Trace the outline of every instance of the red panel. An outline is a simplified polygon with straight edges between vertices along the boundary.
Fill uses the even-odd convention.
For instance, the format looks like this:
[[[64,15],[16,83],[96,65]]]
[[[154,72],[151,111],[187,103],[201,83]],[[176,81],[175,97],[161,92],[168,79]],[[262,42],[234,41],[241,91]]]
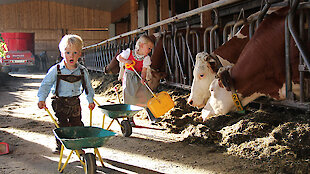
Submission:
[[[34,52],[34,33],[1,33],[1,35],[5,41],[8,47],[8,50],[11,51],[22,51],[29,50],[32,52]]]

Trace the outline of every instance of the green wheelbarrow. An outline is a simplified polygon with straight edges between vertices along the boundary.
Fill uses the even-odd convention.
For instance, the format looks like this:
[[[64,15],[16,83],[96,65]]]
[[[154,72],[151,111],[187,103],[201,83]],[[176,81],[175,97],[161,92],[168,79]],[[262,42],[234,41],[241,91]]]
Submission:
[[[96,173],[96,156],[98,157],[103,167],[104,166],[102,157],[99,152],[98,147],[102,147],[108,140],[116,135],[116,133],[106,130],[102,128],[89,126],[81,127],[59,127],[56,121],[50,112],[46,107],[45,109],[48,113],[52,119],[57,128],[53,130],[54,133],[57,139],[62,143],[59,162],[58,167],[58,171],[62,173],[74,151],[76,155],[77,155],[83,167],[86,174],[92,174]],[[62,161],[64,146],[67,149],[71,150],[71,152],[67,158],[66,162],[62,166]],[[94,148],[94,153],[96,154],[90,153],[86,153],[82,155],[83,159],[79,153],[79,151],[85,148]],[[92,122],[92,110],[90,110],[90,126]]]
[[[113,121],[118,121],[116,122],[120,125],[123,136],[128,137],[132,134],[132,128],[129,118],[133,117],[138,112],[144,109],[144,108],[139,106],[126,104],[113,104],[109,105],[100,105],[99,107],[103,113],[104,114],[103,119],[102,128],[104,125],[105,114],[106,115],[112,119],[112,120],[107,128],[108,131],[110,127],[112,125]],[[121,122],[117,119],[121,118],[123,119]]]

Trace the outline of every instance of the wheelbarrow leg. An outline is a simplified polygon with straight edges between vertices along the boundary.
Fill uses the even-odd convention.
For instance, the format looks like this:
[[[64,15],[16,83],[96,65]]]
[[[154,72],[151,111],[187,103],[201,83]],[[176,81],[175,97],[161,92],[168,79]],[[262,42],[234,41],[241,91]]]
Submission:
[[[100,154],[98,149],[96,148],[94,148],[94,151],[95,153],[98,157],[102,165],[103,168],[104,166],[103,160]]]
[[[110,130],[109,129],[115,119],[112,119],[112,120],[106,130]]]
[[[62,173],[64,169],[68,163],[68,162],[70,158],[73,153],[73,151],[72,149],[68,157],[67,158],[66,162],[64,163],[61,169],[60,169],[62,162],[62,154],[61,152],[61,157],[59,163],[59,167],[58,168],[59,172],[61,172]],[[63,150],[63,144],[62,146],[62,152]]]
[[[61,145],[60,157],[58,165],[58,171],[60,171],[62,162],[63,155],[64,147],[65,146]]]
[[[102,128],[104,129],[105,118],[105,114],[103,114],[103,115]]]

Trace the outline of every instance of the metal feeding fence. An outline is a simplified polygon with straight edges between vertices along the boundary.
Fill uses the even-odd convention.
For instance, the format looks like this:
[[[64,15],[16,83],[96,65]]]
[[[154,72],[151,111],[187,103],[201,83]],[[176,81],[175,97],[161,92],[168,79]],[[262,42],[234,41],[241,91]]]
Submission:
[[[190,89],[193,79],[193,72],[196,54],[203,51],[210,53],[224,43],[239,30],[246,20],[246,16],[250,16],[251,13],[258,12],[258,15],[250,21],[249,28],[249,37],[251,38],[257,26],[263,19],[270,6],[282,6],[290,4],[291,8],[287,18],[286,35],[286,48],[285,52],[286,58],[286,94],[287,100],[281,102],[281,104],[304,109],[310,112],[310,80],[309,75],[310,64],[309,51],[304,43],[310,40],[310,32],[309,28],[310,18],[309,12],[310,2],[301,2],[298,0],[288,1],[275,1],[272,3],[266,1],[255,11],[248,11],[241,9],[239,15],[231,14],[231,21],[227,20],[227,16],[222,16],[218,12],[220,8],[234,7],[236,4],[241,2],[241,0],[220,0],[184,13],[175,16],[147,26],[116,36],[93,45],[88,46],[83,48],[84,51],[85,65],[90,71],[105,72],[105,67],[110,63],[114,56],[122,50],[129,48],[133,49],[139,35],[147,33],[151,29],[160,29],[157,33],[162,39],[157,39],[157,42],[163,42],[163,48],[166,62],[164,64],[167,77],[163,80],[166,84],[179,87],[186,89]],[[291,71],[289,57],[290,35],[293,38],[300,52],[299,73],[300,71],[300,86],[301,96],[298,102],[295,100],[292,91]],[[211,11],[213,18],[213,25],[203,29],[200,24],[191,23],[191,18],[207,11]],[[162,25],[168,25],[169,30],[164,30]],[[299,18],[298,24],[292,19]]]

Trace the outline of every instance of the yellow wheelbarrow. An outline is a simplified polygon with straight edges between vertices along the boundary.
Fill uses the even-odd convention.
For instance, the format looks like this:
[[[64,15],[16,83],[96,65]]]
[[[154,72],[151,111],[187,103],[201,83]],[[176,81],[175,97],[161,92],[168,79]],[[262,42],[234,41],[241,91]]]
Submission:
[[[58,167],[58,171],[62,173],[74,151],[77,156],[83,167],[86,174],[91,174],[96,173],[96,156],[98,157],[103,167],[104,166],[103,161],[99,152],[98,147],[102,147],[108,140],[116,135],[116,133],[100,128],[96,127],[92,127],[92,110],[90,110],[90,126],[82,127],[59,127],[56,121],[48,109],[49,108],[44,108],[48,113],[52,119],[57,128],[53,130],[54,133],[58,140],[62,143],[61,148],[60,157]],[[62,162],[64,147],[65,147],[71,151],[64,164],[62,166]],[[90,153],[82,154],[82,158],[79,151],[85,148],[94,148],[94,153],[96,154]]]

